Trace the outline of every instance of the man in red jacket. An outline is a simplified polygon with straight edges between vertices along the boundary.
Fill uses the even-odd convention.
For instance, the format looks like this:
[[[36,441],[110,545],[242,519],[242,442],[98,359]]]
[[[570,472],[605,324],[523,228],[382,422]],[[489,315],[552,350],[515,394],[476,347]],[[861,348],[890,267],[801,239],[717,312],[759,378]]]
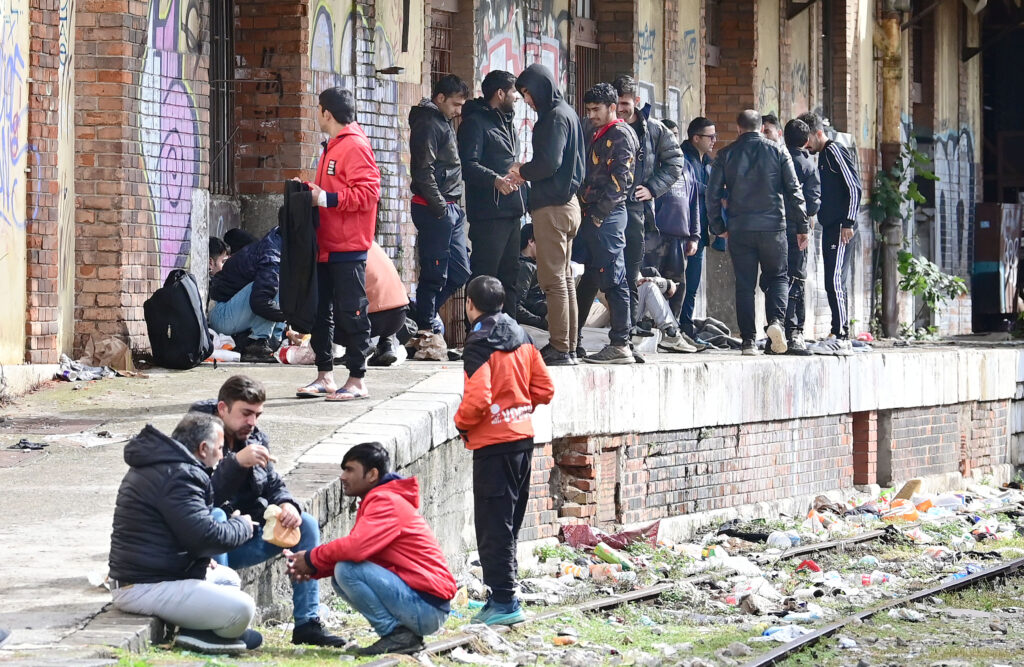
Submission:
[[[337,87],[324,90],[319,96],[318,119],[321,130],[330,136],[318,165],[316,183],[307,183],[311,191],[313,207],[319,207],[317,284],[318,296],[317,316],[311,334],[311,346],[315,353],[318,375],[315,381],[297,390],[299,397],[325,396],[330,401],[344,401],[366,398],[368,393],[363,381],[366,371],[366,358],[371,349],[365,270],[367,254],[374,237],[381,178],[369,140],[355,119],[355,103],[351,91]],[[340,389],[335,385],[333,346],[335,341],[345,346],[345,364],[349,372],[349,379]]]
[[[518,535],[528,503],[534,441],[531,414],[537,405],[550,403],[554,393],[552,381],[541,355],[527,334],[514,319],[503,313],[504,291],[499,279],[489,276],[479,276],[471,281],[467,289],[466,313],[472,325],[464,350],[465,387],[462,401],[454,420],[468,448],[473,451],[473,482],[476,537],[484,582],[491,590],[490,600],[472,620],[489,625],[511,625],[525,621],[525,616],[513,590],[518,567],[516,555]]]
[[[390,461],[387,451],[377,442],[353,446],[343,457],[341,481],[344,494],[361,499],[352,531],[345,537],[336,539],[306,552],[285,552],[289,575],[295,580],[333,576],[332,587],[343,599],[366,618],[381,638],[373,644],[353,651],[358,655],[378,655],[386,653],[412,654],[424,649],[423,636],[437,632],[450,614],[450,601],[456,594],[456,584],[439,545],[423,517],[418,513],[419,493],[417,480],[389,473]]]

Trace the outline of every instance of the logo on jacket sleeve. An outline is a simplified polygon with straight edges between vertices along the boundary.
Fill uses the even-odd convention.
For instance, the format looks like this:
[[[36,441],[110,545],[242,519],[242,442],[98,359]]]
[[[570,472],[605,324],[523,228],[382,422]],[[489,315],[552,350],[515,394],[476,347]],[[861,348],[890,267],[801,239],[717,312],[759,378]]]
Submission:
[[[336,160],[329,160],[327,167],[327,175],[332,176],[336,174]]]

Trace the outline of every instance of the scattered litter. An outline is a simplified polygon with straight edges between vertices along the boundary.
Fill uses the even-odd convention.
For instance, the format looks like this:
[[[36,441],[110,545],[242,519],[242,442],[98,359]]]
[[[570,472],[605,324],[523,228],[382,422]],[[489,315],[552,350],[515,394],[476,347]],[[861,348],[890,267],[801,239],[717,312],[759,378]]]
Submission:
[[[843,636],[837,637],[838,644],[841,649],[852,649],[857,647],[856,641],[851,638]]]
[[[774,626],[767,628],[762,635],[780,643],[786,643],[811,632],[811,630],[798,625],[786,625],[784,626]]]
[[[921,622],[926,618],[921,612],[903,607],[894,609],[890,609],[888,613],[889,617],[895,620],[903,620],[911,622]]]
[[[586,525],[566,525],[562,527],[562,535],[568,545],[576,549],[587,547],[595,547],[602,543],[613,549],[623,549],[631,544],[642,541],[648,543],[651,547],[657,546],[657,539],[660,526],[660,522],[655,522],[643,528],[611,534],[606,533],[597,528]]]
[[[33,442],[30,441],[26,438],[22,438],[16,443],[7,448],[11,450],[24,450],[37,451],[49,446],[49,443]]]

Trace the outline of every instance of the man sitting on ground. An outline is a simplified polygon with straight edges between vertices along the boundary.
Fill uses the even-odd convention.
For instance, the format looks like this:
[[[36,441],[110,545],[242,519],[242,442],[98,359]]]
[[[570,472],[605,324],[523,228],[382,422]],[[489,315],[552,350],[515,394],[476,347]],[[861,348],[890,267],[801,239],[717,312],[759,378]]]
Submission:
[[[516,319],[520,324],[528,325],[544,330],[548,330],[547,314],[548,310],[545,295],[538,283],[536,257],[537,251],[532,222],[522,226],[520,241],[521,251],[517,284]]]
[[[269,437],[257,427],[266,397],[263,384],[242,374],[228,379],[221,388],[217,399],[198,402],[190,408],[192,412],[216,414],[224,425],[224,459],[212,476],[215,505],[229,514],[235,510],[249,515],[261,526],[264,522],[264,513],[269,504],[277,505],[282,510],[276,519],[284,529],[300,527],[300,540],[296,548],[309,550],[319,544],[319,525],[316,519],[302,510],[273,466],[274,459],[269,453]],[[314,580],[293,585],[293,612],[295,624],[292,634],[292,643],[340,647],[348,643],[345,639],[327,633],[318,617],[319,586]],[[228,549],[217,559],[223,564],[236,568],[249,567],[278,556],[283,549],[263,540],[261,529],[249,540],[233,549]]]
[[[231,336],[250,330],[248,341],[238,347],[242,352],[241,361],[249,363],[273,363],[272,353],[279,344],[285,328],[285,317],[279,306],[280,269],[282,240],[278,228],[274,227],[258,242],[246,246],[227,260],[220,271],[212,277],[210,289],[210,299],[213,303],[209,313],[209,325],[215,332]]]
[[[255,613],[254,599],[240,590],[238,576],[228,568],[210,563],[213,555],[236,548],[251,538],[254,528],[250,517],[242,514],[218,523],[211,515],[211,472],[222,458],[224,434],[222,420],[208,415],[186,414],[169,438],[149,424],[124,448],[124,460],[130,467],[119,488],[115,507],[109,559],[109,575],[114,606],[123,612],[156,616],[180,628],[175,643],[191,650],[216,653],[234,653],[258,647],[263,640],[259,633],[247,629]]]
[[[381,247],[374,240],[367,254],[365,290],[369,304],[368,310],[371,327],[371,337],[378,337],[378,342],[374,351],[367,363],[371,366],[390,366],[397,362],[393,337],[397,334],[402,345],[409,340],[409,336],[403,334],[409,309],[409,302],[404,285],[392,261]]]
[[[333,576],[332,587],[347,603],[366,618],[380,637],[374,644],[354,651],[357,655],[378,655],[386,653],[412,654],[424,649],[423,637],[440,629],[450,613],[450,600],[456,595],[457,587],[439,545],[425,520],[419,513],[419,490],[416,478],[403,478],[391,472],[389,454],[378,442],[358,444],[347,451],[342,460],[341,484],[344,495],[361,499],[354,524],[350,534],[310,550],[285,551],[289,575],[297,582]]]
[[[679,283],[663,277],[654,268],[646,267],[641,271],[641,276],[638,280],[639,300],[639,311],[641,322],[647,319],[664,334],[658,345],[658,349],[671,352],[693,353],[703,349],[690,344],[681,333],[678,321],[672,311],[670,304],[673,297],[680,288]]]

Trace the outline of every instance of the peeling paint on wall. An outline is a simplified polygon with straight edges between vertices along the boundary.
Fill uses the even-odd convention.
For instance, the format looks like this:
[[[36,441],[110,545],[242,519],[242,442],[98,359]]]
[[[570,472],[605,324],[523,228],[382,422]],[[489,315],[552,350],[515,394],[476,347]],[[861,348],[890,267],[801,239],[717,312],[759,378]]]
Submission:
[[[74,83],[75,75],[74,51],[75,17],[75,0],[59,0],[59,60],[58,64],[59,102],[57,173],[58,195],[57,205],[58,211],[58,318],[57,347],[59,352],[71,354],[72,350],[74,329],[75,229],[75,121],[74,117],[75,101]]]

